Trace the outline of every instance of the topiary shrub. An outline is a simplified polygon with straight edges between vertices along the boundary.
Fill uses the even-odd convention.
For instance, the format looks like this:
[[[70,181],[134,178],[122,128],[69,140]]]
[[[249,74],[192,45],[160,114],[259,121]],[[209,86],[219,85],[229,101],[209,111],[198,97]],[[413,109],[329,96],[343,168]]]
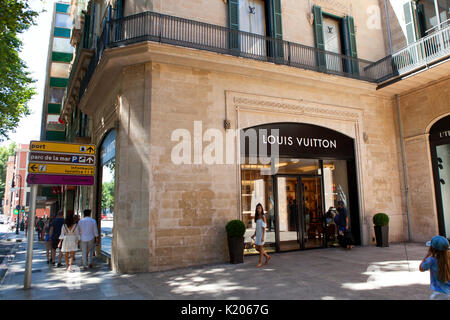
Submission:
[[[387,214],[383,213],[378,213],[373,216],[373,222],[375,226],[387,226],[389,223],[389,217]]]
[[[245,227],[244,223],[240,220],[232,220],[228,222],[226,226],[226,230],[229,237],[233,237],[240,238],[244,236],[246,228]]]

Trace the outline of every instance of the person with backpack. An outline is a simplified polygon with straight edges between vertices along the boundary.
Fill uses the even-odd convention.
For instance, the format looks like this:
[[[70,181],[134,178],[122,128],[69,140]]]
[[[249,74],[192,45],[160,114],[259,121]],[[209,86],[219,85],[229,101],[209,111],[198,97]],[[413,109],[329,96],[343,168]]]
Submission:
[[[423,272],[430,270],[430,288],[433,292],[430,296],[431,300],[450,300],[450,265],[449,242],[444,236],[435,236],[425,244],[429,247],[427,254],[422,261],[418,269]]]

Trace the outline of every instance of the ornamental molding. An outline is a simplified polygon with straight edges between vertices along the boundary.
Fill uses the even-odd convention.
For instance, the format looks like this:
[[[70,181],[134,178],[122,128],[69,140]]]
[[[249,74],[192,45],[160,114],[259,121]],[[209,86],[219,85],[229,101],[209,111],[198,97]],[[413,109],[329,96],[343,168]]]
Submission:
[[[329,105],[306,101],[304,100],[296,100],[286,101],[286,99],[279,98],[279,99],[260,96],[249,96],[241,94],[233,96],[232,100],[236,111],[242,111],[246,110],[253,111],[279,113],[283,113],[316,117],[323,117],[331,119],[348,120],[346,121],[359,122],[362,118],[362,110],[359,110],[347,107]]]

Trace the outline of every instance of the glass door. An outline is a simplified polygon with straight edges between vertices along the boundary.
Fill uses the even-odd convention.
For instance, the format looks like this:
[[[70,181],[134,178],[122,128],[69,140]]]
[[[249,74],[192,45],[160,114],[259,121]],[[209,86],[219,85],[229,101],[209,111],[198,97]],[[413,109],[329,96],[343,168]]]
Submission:
[[[301,177],[302,212],[302,226],[303,244],[304,248],[316,248],[324,246],[325,236],[323,219],[324,215],[322,203],[322,188],[321,177]]]
[[[299,234],[300,227],[299,214],[299,178],[296,176],[276,176],[277,206],[277,240],[279,251],[297,250],[301,248],[301,244]]]
[[[436,146],[435,151],[436,157],[433,159],[435,164],[436,187],[435,187],[437,195],[438,202],[438,210],[441,211],[439,216],[440,234],[450,239],[450,144],[444,144]]]

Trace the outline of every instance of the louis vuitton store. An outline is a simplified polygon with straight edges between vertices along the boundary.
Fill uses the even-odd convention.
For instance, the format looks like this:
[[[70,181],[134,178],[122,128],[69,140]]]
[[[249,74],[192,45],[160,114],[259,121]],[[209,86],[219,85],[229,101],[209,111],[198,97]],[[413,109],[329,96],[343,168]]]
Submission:
[[[245,243],[245,252],[249,254],[256,253],[250,238],[256,229],[254,219],[256,204],[261,203],[267,218],[266,241],[265,246],[267,251],[274,252],[328,247],[336,245],[337,231],[332,219],[326,217],[326,212],[332,207],[337,208],[337,201],[343,201],[349,215],[349,221],[356,244],[361,244],[359,204],[356,172],[354,139],[341,133],[321,126],[305,123],[285,122],[266,124],[241,130],[241,197],[242,219],[246,226]]]

